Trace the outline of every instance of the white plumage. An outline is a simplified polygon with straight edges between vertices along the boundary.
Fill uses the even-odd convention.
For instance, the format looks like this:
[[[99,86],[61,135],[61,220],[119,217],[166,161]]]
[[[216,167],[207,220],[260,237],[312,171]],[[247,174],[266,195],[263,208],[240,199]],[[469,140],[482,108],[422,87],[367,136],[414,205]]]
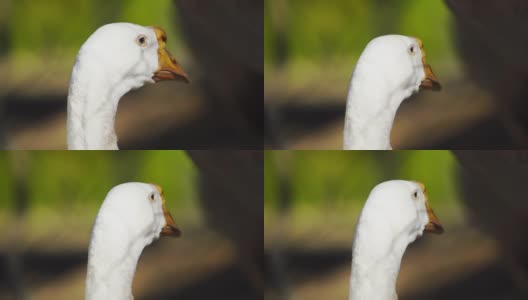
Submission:
[[[443,229],[429,205],[424,185],[416,182],[399,180],[392,180],[377,185],[371,192],[363,208],[356,226],[356,231],[353,243],[351,276],[349,300],[397,300],[396,287],[396,282],[400,267],[401,260],[408,245],[421,236],[423,232],[442,233]]]
[[[71,77],[68,99],[68,112],[67,129],[68,149],[114,149],[118,149],[117,140],[114,128],[115,118],[119,101],[123,95],[132,89],[138,88],[147,83],[153,83],[161,80],[176,79],[188,82],[188,77],[176,61],[165,48],[166,34],[160,27],[145,27],[128,23],[114,23],[102,26],[93,33],[83,45],[78,53]]]
[[[132,182],[122,184],[115,187],[108,193],[97,215],[92,231],[89,247],[85,296],[85,300],[99,300],[104,299],[127,300],[133,299],[131,287],[138,260],[144,248],[162,235],[178,237],[180,233],[165,205],[165,201],[161,188],[152,184]]]
[[[431,68],[425,61],[425,53],[422,43],[419,39],[400,35],[386,35],[374,39],[366,46],[357,63],[351,79],[348,95],[346,110],[344,134],[344,149],[391,150],[390,134],[396,112],[402,101],[418,91],[420,87],[436,90],[440,89],[440,85]]]

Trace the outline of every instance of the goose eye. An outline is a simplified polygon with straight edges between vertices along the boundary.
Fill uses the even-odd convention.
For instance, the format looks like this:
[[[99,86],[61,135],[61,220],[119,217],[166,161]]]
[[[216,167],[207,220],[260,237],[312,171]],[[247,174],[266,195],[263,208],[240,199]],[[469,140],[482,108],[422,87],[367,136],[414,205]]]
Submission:
[[[409,54],[414,55],[415,55],[416,52],[414,44],[413,46],[412,44],[409,48]]]
[[[413,199],[416,199],[414,200],[418,199],[418,193],[416,190],[412,195]]]
[[[141,35],[137,37],[136,42],[139,46],[144,47],[148,46],[147,45],[147,37],[145,35]]]
[[[154,193],[150,194],[149,198],[150,198],[151,201],[154,201],[155,197]]]

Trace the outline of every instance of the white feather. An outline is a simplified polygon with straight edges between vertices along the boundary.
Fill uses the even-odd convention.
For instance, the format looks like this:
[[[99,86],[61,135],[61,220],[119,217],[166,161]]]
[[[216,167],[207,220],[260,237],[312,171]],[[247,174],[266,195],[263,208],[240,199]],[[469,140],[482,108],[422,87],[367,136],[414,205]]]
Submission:
[[[357,63],[350,82],[347,101],[344,134],[344,149],[391,150],[390,134],[396,112],[401,102],[419,90],[421,81],[425,78],[425,74],[419,42],[414,38],[398,35],[386,35],[374,39],[366,46]],[[410,46],[414,44],[414,55],[409,52]]]
[[[157,40],[154,30],[150,28],[128,23],[115,23],[102,26],[93,33],[83,45],[78,53],[71,77],[68,99],[68,118],[67,123],[68,149],[97,149],[118,150],[117,139],[114,128],[115,118],[119,101],[123,95],[132,89],[138,88],[147,83],[153,82],[152,77],[158,67]],[[149,43],[147,47],[141,47],[135,42],[139,35],[145,35]]]
[[[138,260],[144,248],[158,238],[162,229],[166,224],[162,207],[162,200],[159,192],[154,185],[142,183],[133,182],[119,185],[113,188],[107,195],[98,213],[93,227],[89,247],[85,296],[85,300],[98,300],[105,299],[126,300],[133,299],[131,287]],[[155,198],[152,202],[150,198],[152,194]]]
[[[392,180],[377,185],[371,192],[364,206],[359,218],[353,243],[351,280],[350,281],[350,300],[388,300],[397,299],[396,288],[396,282],[402,258],[407,246],[423,233],[425,227],[429,220],[425,202],[425,196],[419,185],[415,182],[399,180]],[[413,195],[416,191],[418,196],[414,199]]]

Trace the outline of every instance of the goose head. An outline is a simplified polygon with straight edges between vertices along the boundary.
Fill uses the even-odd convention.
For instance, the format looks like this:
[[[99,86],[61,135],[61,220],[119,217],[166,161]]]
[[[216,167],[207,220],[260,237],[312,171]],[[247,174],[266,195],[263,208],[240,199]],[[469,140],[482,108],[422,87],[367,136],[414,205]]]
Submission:
[[[443,233],[443,228],[429,204],[428,198],[425,186],[421,182],[398,180],[393,180],[378,184],[371,192],[366,202],[360,217],[359,227],[364,223],[374,227],[380,227],[385,233],[389,234],[388,238],[393,239],[400,237],[408,244],[412,242],[419,237],[425,232],[439,234]]]
[[[100,67],[111,74],[111,78],[116,81],[129,81],[133,88],[147,83],[152,83],[164,80],[177,80],[188,82],[188,77],[182,68],[166,48],[167,37],[164,30],[156,26],[147,27],[129,23],[113,23],[102,26],[95,31],[82,46],[78,55],[78,62],[85,61],[96,67]]]
[[[138,259],[144,248],[161,236],[179,237],[181,233],[167,209],[162,189],[158,185],[133,182],[119,185],[109,191],[97,215],[93,228],[89,247],[86,286],[86,299],[131,299],[131,287]]]
[[[356,228],[356,232],[353,243],[352,268],[349,299],[353,300],[364,299],[397,299],[396,292],[396,282],[399,271],[401,260],[408,245],[414,241],[425,232],[440,234],[444,230],[438,219],[429,205],[425,186],[418,182],[399,180],[393,180],[378,184],[371,192],[360,215]]]
[[[129,91],[140,87],[147,83],[153,83],[165,80],[173,80],[189,82],[187,75],[179,64],[166,48],[167,35],[161,28],[154,26],[147,27],[129,23],[115,23],[105,25],[97,29],[84,43],[78,53],[71,77],[68,99],[68,117],[67,124],[68,149],[118,149],[114,125],[118,104],[122,96]]]
[[[354,72],[354,77],[357,77],[358,81],[369,86],[371,88],[382,89],[389,92],[398,91],[404,91],[409,95],[414,92],[417,92],[420,88],[436,90],[440,90],[441,86],[431,67],[426,62],[426,56],[423,44],[421,40],[417,38],[399,35],[384,35],[376,38],[369,42],[360,57],[356,65]]]
[[[420,39],[401,35],[386,35],[375,38],[368,43],[357,62],[351,80],[348,95],[346,113],[344,137],[344,149],[391,149],[390,142],[390,133],[397,109],[405,99],[422,89],[440,90],[441,86],[431,67],[426,63],[424,46]]]
[[[111,228],[126,228],[127,234],[124,238],[130,239],[127,243],[136,241],[141,245],[146,246],[156,239],[161,235],[175,237],[179,237],[181,233],[167,209],[163,191],[160,185],[132,182],[118,185],[109,191],[100,209],[94,225],[94,230],[101,224],[107,231]]]

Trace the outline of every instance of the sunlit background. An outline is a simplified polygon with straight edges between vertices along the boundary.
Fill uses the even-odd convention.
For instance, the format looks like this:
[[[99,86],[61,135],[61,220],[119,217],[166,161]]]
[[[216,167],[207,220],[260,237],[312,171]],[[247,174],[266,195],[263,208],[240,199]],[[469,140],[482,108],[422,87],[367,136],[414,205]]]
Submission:
[[[119,183],[135,181],[159,184],[164,190],[168,210],[184,234],[178,239],[162,238],[146,248],[140,258],[133,285],[134,299],[208,299],[213,295],[222,294],[231,299],[248,299],[257,292],[245,269],[239,267],[241,253],[229,238],[222,234],[222,224],[251,228],[254,224],[239,224],[241,219],[233,212],[227,220],[205,201],[201,201],[201,187],[206,189],[207,185],[200,185],[200,172],[184,151],[122,151],[118,153],[104,152],[71,152],[61,151],[27,152],[12,152],[0,152],[0,184],[2,192],[0,199],[0,299],[24,300],[29,299],[84,299],[87,253],[91,228],[98,210],[108,191]],[[216,189],[216,200],[229,208],[229,201],[224,201],[220,192]],[[218,221],[214,228],[207,218],[212,214]],[[224,168],[225,173],[236,171],[237,166]],[[254,246],[262,249],[261,243]],[[260,219],[253,222],[260,225]],[[263,197],[257,193],[258,200]]]
[[[459,175],[459,164],[453,153],[446,151],[355,151],[351,152],[335,151],[266,151],[265,156],[265,250],[270,258],[270,269],[265,299],[348,299],[352,244],[357,218],[372,188],[381,182],[393,179],[415,180],[424,183],[427,189],[430,204],[445,229],[443,236],[426,234],[410,246],[405,253],[398,279],[397,289],[400,299],[468,299],[474,297],[483,297],[487,299],[524,299],[503,264],[505,256],[498,254],[497,243],[489,236],[479,231],[473,222],[469,219],[461,189],[462,180]],[[492,207],[488,201],[502,201],[496,198],[486,199],[477,197],[477,204]],[[495,219],[499,220],[505,216],[496,209]]]
[[[404,102],[398,111],[391,137],[393,148],[398,149],[425,149],[476,148],[488,143],[493,148],[512,144],[512,138],[504,128],[484,128],[490,139],[469,138],[466,133],[478,125],[495,118],[496,110],[490,95],[481,87],[476,85],[466,76],[465,65],[458,55],[457,40],[454,15],[444,1],[401,0],[397,1],[343,0],[324,1],[282,0],[265,0],[265,104],[270,117],[270,139],[266,145],[275,148],[310,149],[341,149],[346,99],[351,75],[356,62],[367,43],[377,36],[388,34],[399,34],[418,37],[423,41],[428,61],[443,87],[441,92],[423,91]]]

